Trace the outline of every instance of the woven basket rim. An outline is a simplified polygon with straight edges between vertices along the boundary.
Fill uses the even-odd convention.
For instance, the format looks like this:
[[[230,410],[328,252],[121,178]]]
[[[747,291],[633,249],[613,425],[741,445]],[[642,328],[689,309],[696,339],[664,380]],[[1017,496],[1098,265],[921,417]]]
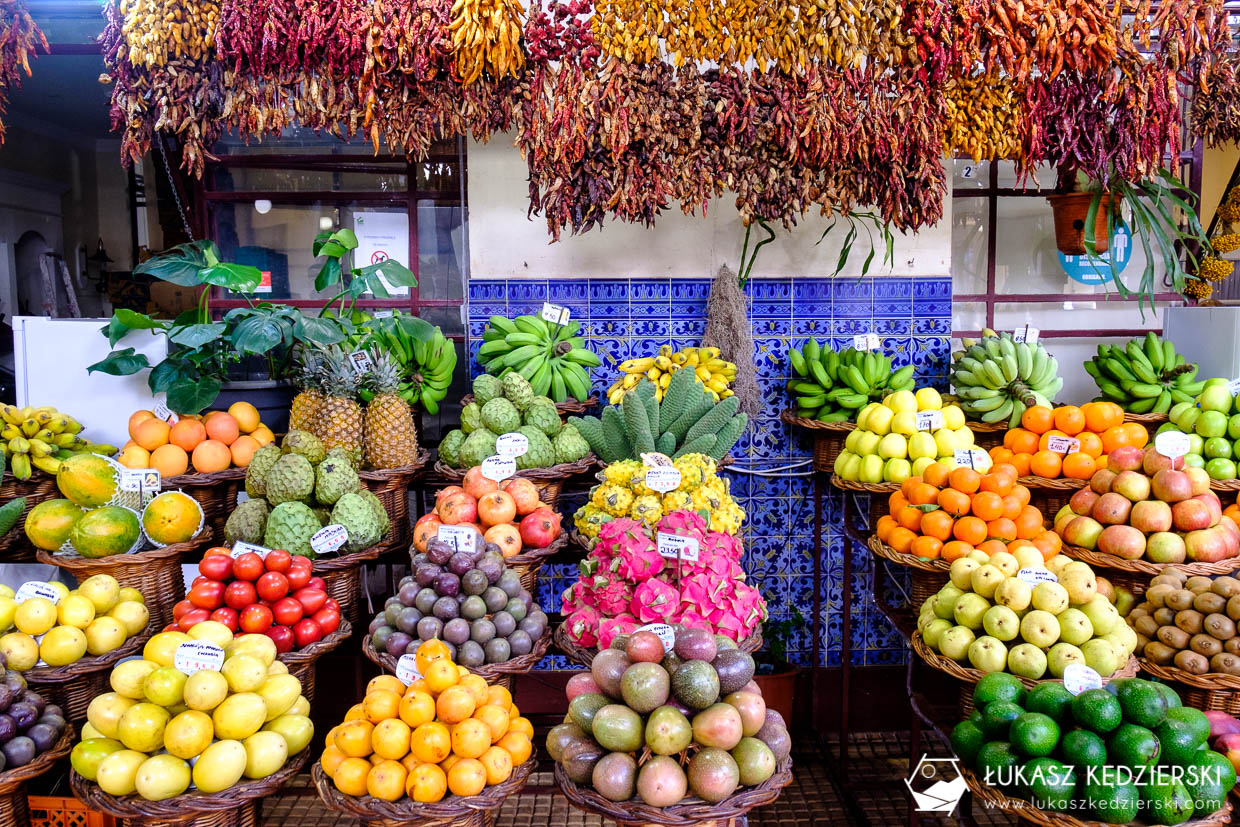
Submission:
[[[943,573],[950,571],[950,563],[940,558],[929,560],[924,560],[909,554],[899,552],[878,539],[877,535],[871,535],[867,543],[871,551],[878,556],[898,565],[930,572]]]
[[[552,640],[552,631],[548,622],[548,627],[535,643],[530,653],[496,664],[485,664],[480,667],[465,667],[473,674],[479,675],[491,683],[503,676],[529,673],[546,653]],[[363,638],[362,652],[371,662],[396,675],[398,657],[379,652],[374,648],[370,634]]]
[[[555,763],[554,776],[560,790],[574,807],[623,824],[657,824],[669,827],[689,827],[708,819],[720,823],[743,816],[752,809],[773,803],[793,780],[791,758],[786,758],[776,768],[772,776],[761,784],[739,790],[723,801],[712,804],[697,798],[685,798],[681,803],[665,808],[655,807],[635,799],[619,802],[607,799],[590,787],[579,786],[566,776],[560,763]]]
[[[549,545],[540,549],[523,550],[521,553],[505,559],[505,563],[526,564],[539,562],[557,553],[568,544],[568,532],[561,530],[560,535]]]
[[[153,623],[148,623],[144,630],[130,638],[121,647],[101,655],[84,657],[71,664],[58,667],[35,667],[21,674],[30,683],[38,685],[58,684],[67,682],[76,678],[108,669],[122,659],[138,652],[158,630]]]
[[[856,429],[856,423],[851,421],[845,422],[824,422],[797,416],[792,409],[786,409],[780,413],[780,419],[786,424],[810,430],[834,432],[843,434]]]
[[[18,487],[29,488],[35,491],[44,487],[56,488],[56,477],[41,471],[37,471],[37,476],[33,476],[26,480],[21,480],[15,477],[11,471],[6,469],[0,479],[0,485],[12,485]]]
[[[866,483],[842,479],[836,474],[830,474],[830,480],[832,485],[840,489],[860,492],[884,494],[892,493],[900,489],[901,484],[893,482],[877,483]]]
[[[313,560],[313,574],[317,575],[342,572],[358,568],[366,562],[375,560],[389,548],[382,542],[361,551],[325,558],[317,558]]]
[[[1240,491],[1240,479],[1222,480],[1212,480],[1210,482],[1210,489],[1216,491]]]
[[[0,792],[9,792],[25,781],[38,777],[48,770],[60,759],[69,754],[73,747],[76,733],[72,724],[67,722],[61,739],[49,750],[39,755],[31,762],[22,766],[0,772]]]
[[[587,649],[577,646],[568,639],[566,633],[562,632],[566,624],[562,623],[555,627],[553,635],[555,644],[566,657],[576,663],[589,668],[594,657],[602,650],[598,648]],[[750,654],[760,649],[764,641],[760,626],[752,634],[736,644],[740,650]]]
[[[1196,688],[1211,691],[1231,691],[1240,690],[1240,676],[1223,673],[1211,673],[1199,674],[1191,673],[1173,666],[1164,666],[1156,664],[1143,656],[1139,658],[1141,669],[1153,676],[1163,680],[1179,682]]]
[[[1153,423],[1161,424],[1169,421],[1169,415],[1165,413],[1145,413],[1143,414],[1124,412],[1124,422]]]
[[[194,551],[213,540],[213,533],[209,525],[205,526],[189,541],[136,552],[118,554],[96,558],[86,558],[75,553],[57,552],[53,554],[39,548],[35,554],[39,562],[67,569],[71,571],[102,566],[106,568],[120,568],[132,563],[143,565],[166,562],[175,560],[183,554]]]
[[[299,666],[314,662],[323,655],[335,649],[345,641],[352,633],[352,625],[342,617],[337,630],[319,641],[299,650],[295,650],[279,654],[277,659],[289,667]]]
[[[576,414],[583,413],[595,407],[599,402],[599,396],[592,395],[583,401],[574,399],[560,403],[554,403],[559,414]],[[470,393],[461,398],[460,403],[462,407],[473,402],[475,397]]]
[[[417,823],[438,822],[465,817],[478,812],[488,812],[499,809],[508,797],[516,793],[524,786],[537,763],[536,751],[526,762],[515,767],[508,779],[499,784],[487,787],[477,795],[465,797],[449,794],[439,802],[429,803],[414,802],[406,796],[395,802],[381,801],[370,796],[355,797],[342,794],[327,776],[319,761],[311,767],[311,778],[321,801],[329,809],[358,817],[363,821]]]
[[[161,490],[165,490],[186,487],[205,487],[221,482],[244,479],[247,469],[243,467],[233,467],[216,472],[184,474],[173,477],[162,479],[161,484]]]
[[[1070,478],[1048,478],[1036,476],[1027,476],[1018,478],[1018,483],[1032,489],[1038,489],[1072,491],[1083,489],[1089,485],[1089,480],[1085,480]]]
[[[1190,562],[1174,563],[1154,563],[1144,560],[1129,560],[1075,546],[1064,544],[1061,551],[1068,557],[1088,563],[1093,567],[1117,570],[1144,575],[1155,576],[1172,566],[1189,576],[1202,575],[1228,574],[1240,569],[1240,555],[1217,563]]]
[[[590,470],[597,463],[597,456],[592,451],[576,462],[559,464],[543,468],[529,469],[520,469],[513,474],[514,477],[522,477],[531,481],[537,482],[562,480]],[[437,475],[454,482],[459,482],[463,480],[468,469],[456,469],[450,467],[437,458],[433,468]]]
[[[577,530],[574,525],[568,529],[567,533],[570,543],[577,548],[588,553],[591,549],[586,538]]]
[[[196,814],[221,812],[235,810],[241,802],[267,796],[296,775],[307,761],[311,747],[307,747],[296,755],[289,758],[281,769],[264,779],[237,784],[218,793],[208,794],[189,792],[160,801],[148,801],[136,795],[117,797],[104,792],[94,783],[86,780],[74,771],[70,772],[70,783],[75,796],[87,806],[119,818],[149,820],[184,821]]]
[[[358,470],[358,475],[361,479],[373,481],[385,481],[394,480],[401,481],[401,478],[407,477],[412,480],[430,461],[431,453],[428,449],[420,448],[416,459],[412,464],[386,469]]]
[[[917,655],[929,666],[967,684],[977,684],[986,673],[980,670],[960,665],[953,660],[935,652],[925,643],[919,629],[911,636],[911,645]],[[1101,677],[1104,683],[1120,678],[1134,677],[1139,670],[1139,664],[1135,656],[1131,655],[1125,665],[1110,675]],[[1016,676],[1028,690],[1042,683],[1064,683],[1061,678],[1047,678],[1035,679]]]
[[[988,423],[984,422],[966,421],[966,425],[973,433],[990,433],[1009,430],[1007,421],[1003,421]]]

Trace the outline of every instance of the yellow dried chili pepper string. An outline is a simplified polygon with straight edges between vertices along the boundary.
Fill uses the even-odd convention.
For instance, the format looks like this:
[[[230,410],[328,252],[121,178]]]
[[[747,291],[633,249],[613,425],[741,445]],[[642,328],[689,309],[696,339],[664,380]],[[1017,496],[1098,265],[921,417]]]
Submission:
[[[452,20],[449,27],[456,56],[457,73],[465,86],[473,85],[486,71],[495,79],[519,74],[525,63],[525,57],[520,42],[524,21],[524,8],[518,0],[455,0],[452,9]]]
[[[132,65],[147,68],[160,67],[180,58],[202,60],[212,54],[216,29],[219,19],[220,4],[211,0],[188,3],[177,0],[120,0],[122,31],[128,50],[127,58]]]
[[[1018,94],[1010,80],[993,76],[979,76],[970,78],[952,78],[947,82],[945,100],[947,118],[944,141],[945,149],[952,153],[969,156],[976,162],[987,160],[1008,160],[1018,157],[1021,151],[1020,138],[1023,94]]]

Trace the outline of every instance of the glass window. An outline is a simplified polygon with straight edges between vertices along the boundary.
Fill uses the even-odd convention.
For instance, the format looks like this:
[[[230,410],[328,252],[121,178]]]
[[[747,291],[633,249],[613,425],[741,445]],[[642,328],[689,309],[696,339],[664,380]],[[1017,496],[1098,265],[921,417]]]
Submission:
[[[404,164],[392,168],[392,172],[379,174],[341,170],[270,169],[266,168],[216,166],[212,170],[210,185],[212,190],[218,192],[298,192],[315,191],[338,192],[406,192],[407,180]]]
[[[953,198],[952,207],[952,255],[953,291],[959,294],[978,294],[986,292],[987,278],[988,199],[984,197],[966,196]]]

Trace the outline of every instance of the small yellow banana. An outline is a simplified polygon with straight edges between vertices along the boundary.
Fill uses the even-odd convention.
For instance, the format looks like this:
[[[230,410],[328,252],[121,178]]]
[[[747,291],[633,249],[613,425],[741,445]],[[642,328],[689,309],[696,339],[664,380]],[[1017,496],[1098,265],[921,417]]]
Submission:
[[[47,426],[57,415],[57,411],[53,408],[47,407],[38,409],[35,413],[34,418],[39,422],[40,426]]]
[[[30,448],[29,440],[24,437],[18,437],[13,438],[9,441],[8,446],[11,452],[15,454],[21,454],[28,453]]]
[[[51,430],[46,428],[43,428],[36,433],[32,438],[37,439],[44,442],[51,443],[55,436]]]
[[[622,381],[622,390],[626,391],[636,387],[644,376],[642,373],[630,373],[625,376]]]
[[[673,364],[670,358],[661,354],[660,356],[656,357],[654,364],[660,371],[669,371],[673,368]]]
[[[55,453],[56,449],[42,440],[36,439],[29,440],[30,449],[29,453],[33,456],[48,456]]]
[[[47,423],[45,426],[55,434],[63,434],[69,425],[70,420],[67,416],[60,414]]]
[[[86,452],[110,456],[117,452],[116,446],[108,444],[92,443],[86,447]]]
[[[684,366],[688,368],[696,368],[700,363],[700,355],[696,352],[687,353]]]
[[[670,357],[673,363],[679,366],[684,366],[688,357],[684,352],[678,352],[672,354]]]
[[[7,425],[0,432],[0,437],[7,441],[13,439],[13,438],[22,436],[21,429],[14,425]]]
[[[707,383],[710,379],[712,374],[710,370],[704,366],[699,366],[695,368],[695,373],[698,379],[704,383]]]
[[[24,417],[21,416],[21,410],[13,405],[5,404],[0,407],[0,414],[6,422],[12,425],[19,425]]]
[[[659,355],[665,357],[672,357],[674,353],[673,347],[669,344],[665,344],[659,347]]]
[[[55,476],[58,472],[62,461],[54,456],[35,456],[31,455],[30,460],[34,467],[44,472]]]
[[[80,438],[73,434],[61,433],[63,434],[56,434],[52,441],[53,444],[61,448],[69,448]]]
[[[700,349],[701,358],[705,361],[709,361],[718,358],[720,355],[720,350],[715,347],[706,347]]]
[[[622,401],[625,391],[622,389],[610,391],[608,398],[610,405],[618,405]]]
[[[643,373],[648,370],[654,365],[655,361],[654,357],[643,357],[645,358],[627,360],[621,363],[620,370],[626,373]]]
[[[10,461],[10,467],[15,477],[20,480],[28,480],[31,474],[31,461],[29,456],[25,454],[17,454],[12,457]]]
[[[658,379],[657,388],[660,396],[664,390],[666,390],[670,382],[672,375],[671,373],[665,373]]]
[[[24,436],[33,437],[40,429],[39,423],[32,417],[28,417],[19,426]]]

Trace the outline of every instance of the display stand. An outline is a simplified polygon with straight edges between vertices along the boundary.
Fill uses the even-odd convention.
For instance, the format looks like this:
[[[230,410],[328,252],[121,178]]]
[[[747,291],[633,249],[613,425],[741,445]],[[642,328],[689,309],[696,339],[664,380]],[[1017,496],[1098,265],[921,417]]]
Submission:
[[[532,649],[528,654],[516,657],[502,663],[486,664],[476,667],[466,667],[472,673],[482,677],[490,684],[510,688],[512,675],[528,674],[546,653],[553,637],[549,627],[534,644]],[[398,657],[385,653],[381,653],[374,648],[370,635],[366,635],[363,641],[362,650],[367,659],[394,675],[397,674]]]
[[[302,687],[301,694],[309,701],[313,702],[315,683],[315,664],[320,657],[335,649],[352,635],[352,627],[348,621],[342,618],[338,629],[321,640],[301,649],[280,654],[277,659],[284,663],[290,674],[299,679]]]
[[[30,763],[0,773],[0,827],[29,827],[30,820],[25,783],[43,774],[53,767],[58,760],[69,754],[75,739],[75,733],[72,725],[68,724],[59,742],[50,750],[38,756]]]

